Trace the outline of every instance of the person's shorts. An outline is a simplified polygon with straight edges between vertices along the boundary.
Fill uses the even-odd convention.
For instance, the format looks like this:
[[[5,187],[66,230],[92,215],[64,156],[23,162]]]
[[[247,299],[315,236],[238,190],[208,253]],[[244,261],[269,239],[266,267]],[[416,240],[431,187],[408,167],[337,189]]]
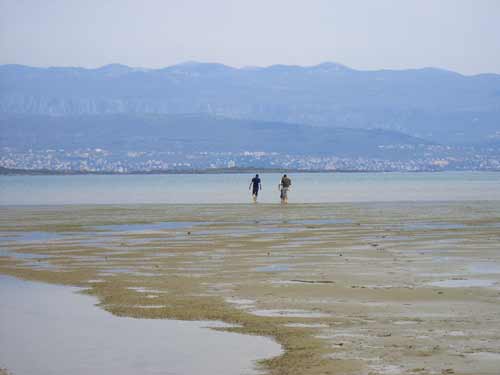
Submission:
[[[259,191],[259,189],[257,188],[253,188],[252,192],[252,196],[253,195],[257,196]]]

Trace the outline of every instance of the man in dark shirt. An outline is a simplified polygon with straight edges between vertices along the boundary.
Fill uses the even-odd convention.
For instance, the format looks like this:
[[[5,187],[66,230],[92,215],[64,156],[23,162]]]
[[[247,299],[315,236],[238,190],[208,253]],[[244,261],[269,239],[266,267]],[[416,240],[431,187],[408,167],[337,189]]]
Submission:
[[[254,202],[257,202],[258,191],[262,189],[261,183],[261,179],[260,179],[258,174],[257,173],[253,179],[252,179],[250,184],[249,186],[249,190],[252,189],[252,195]]]

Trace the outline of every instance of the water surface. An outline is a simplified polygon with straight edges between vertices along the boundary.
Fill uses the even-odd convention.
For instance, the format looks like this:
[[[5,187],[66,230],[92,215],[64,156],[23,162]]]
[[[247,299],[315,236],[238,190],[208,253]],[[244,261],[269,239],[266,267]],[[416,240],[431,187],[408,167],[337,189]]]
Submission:
[[[232,375],[237,374],[258,374],[254,367],[256,361],[281,354],[280,346],[268,338],[215,331],[204,327],[215,324],[208,322],[195,322],[117,317],[95,306],[96,301],[93,297],[77,294],[74,288],[22,281],[14,278],[0,275],[0,368],[5,367],[15,374],[32,375],[101,375],[118,374],[125,375],[148,374],[177,375],[206,374]]]
[[[138,203],[244,203],[252,202],[248,187],[253,174],[199,174],[197,175],[89,175],[67,176],[0,176],[0,205],[47,204],[115,204]],[[379,201],[436,201],[479,200],[500,200],[500,173],[488,172],[394,173],[291,173],[292,187],[289,196],[291,203],[356,202]],[[272,203],[279,202],[278,184],[282,175],[271,173],[261,174],[263,189],[259,195],[259,202]]]

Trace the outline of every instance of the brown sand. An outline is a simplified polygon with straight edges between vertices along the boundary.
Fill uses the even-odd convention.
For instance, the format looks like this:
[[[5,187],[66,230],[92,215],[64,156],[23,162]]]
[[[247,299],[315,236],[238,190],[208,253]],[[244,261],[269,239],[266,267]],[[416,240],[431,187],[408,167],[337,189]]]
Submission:
[[[87,293],[97,296],[102,308],[121,316],[194,320],[221,320],[238,326],[220,329],[272,337],[284,347],[284,354],[260,364],[270,374],[498,374],[500,361],[500,202],[460,203],[287,205],[127,206],[87,206],[12,208],[1,208],[0,233],[12,232],[49,231],[64,235],[61,239],[33,242],[13,241],[4,246],[17,254],[39,254],[43,259],[0,256],[0,272],[28,279],[86,287]],[[205,225],[141,232],[94,232],[96,225],[165,222],[163,221],[200,222]],[[327,221],[333,217],[348,220],[343,222]]]

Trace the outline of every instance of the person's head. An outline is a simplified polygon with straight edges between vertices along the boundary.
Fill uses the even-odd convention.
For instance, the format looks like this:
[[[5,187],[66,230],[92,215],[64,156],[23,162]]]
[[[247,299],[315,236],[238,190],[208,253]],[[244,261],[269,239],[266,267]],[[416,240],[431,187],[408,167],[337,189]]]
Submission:
[[[286,178],[288,176],[285,174],[282,176]]]
[[[256,174],[255,177],[258,178],[259,176],[259,174]]]

